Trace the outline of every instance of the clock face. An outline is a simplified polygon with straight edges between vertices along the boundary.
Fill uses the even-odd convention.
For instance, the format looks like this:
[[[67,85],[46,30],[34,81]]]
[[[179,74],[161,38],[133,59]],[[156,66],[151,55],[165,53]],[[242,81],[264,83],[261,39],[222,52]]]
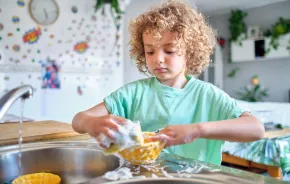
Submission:
[[[55,0],[31,0],[30,3],[29,7],[30,13],[33,19],[39,24],[44,25],[48,25],[54,23],[57,19],[59,15],[59,8]]]

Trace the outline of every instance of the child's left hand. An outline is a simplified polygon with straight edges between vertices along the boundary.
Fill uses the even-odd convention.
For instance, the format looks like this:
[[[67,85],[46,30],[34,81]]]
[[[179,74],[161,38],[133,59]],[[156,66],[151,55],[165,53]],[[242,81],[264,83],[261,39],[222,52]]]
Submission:
[[[201,129],[199,125],[200,124],[186,124],[184,125],[170,125],[166,127],[162,130],[156,135],[149,138],[152,141],[162,141],[166,142],[166,146],[171,146],[175,145],[184,144],[190,143],[194,141],[201,136]]]

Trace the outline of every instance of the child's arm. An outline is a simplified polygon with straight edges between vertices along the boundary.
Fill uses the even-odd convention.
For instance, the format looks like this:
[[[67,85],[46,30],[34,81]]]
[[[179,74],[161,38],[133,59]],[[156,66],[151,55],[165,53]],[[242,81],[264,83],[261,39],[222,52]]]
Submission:
[[[263,125],[252,115],[247,112],[244,112],[239,118],[214,122],[207,123],[201,124],[202,136],[202,138],[211,139],[216,139],[229,141],[234,142],[249,142],[258,140],[264,138],[264,133],[265,131]]]
[[[213,122],[200,123],[196,124],[178,125],[170,125],[161,131],[157,136],[151,137],[151,140],[154,141],[160,140],[161,141],[166,141],[168,146],[180,144],[184,144],[192,142],[198,138],[212,139],[229,141],[236,142],[249,142],[258,140],[263,138],[264,134],[264,128],[262,124],[253,116],[246,112],[238,118],[229,120],[225,120]]]
[[[79,113],[75,115],[72,121],[72,126],[75,131],[79,133],[87,133],[93,137],[98,137],[99,133],[103,133],[106,135],[111,138],[113,138],[109,129],[116,130],[117,132],[118,128],[118,124],[122,124],[126,121],[124,118],[120,117],[110,114],[109,113],[104,103],[101,103],[85,111]]]

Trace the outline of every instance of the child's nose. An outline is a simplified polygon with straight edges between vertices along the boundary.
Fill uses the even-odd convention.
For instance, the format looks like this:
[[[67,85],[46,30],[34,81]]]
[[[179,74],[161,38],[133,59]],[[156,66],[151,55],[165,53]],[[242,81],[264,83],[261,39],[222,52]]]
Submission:
[[[160,53],[156,53],[154,58],[154,62],[157,64],[164,63],[164,58],[163,54],[159,52]]]

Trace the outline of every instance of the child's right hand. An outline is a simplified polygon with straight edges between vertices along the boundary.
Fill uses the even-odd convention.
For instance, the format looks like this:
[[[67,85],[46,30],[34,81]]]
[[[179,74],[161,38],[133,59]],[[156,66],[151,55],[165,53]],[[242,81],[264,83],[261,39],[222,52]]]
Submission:
[[[84,126],[85,131],[91,136],[96,138],[98,140],[101,133],[102,133],[112,139],[115,139],[113,130],[114,131],[118,131],[118,129],[119,125],[123,125],[125,124],[127,120],[124,118],[110,114],[104,116],[94,117],[90,118],[90,121],[87,121]],[[105,146],[101,144],[102,147],[106,147]]]

